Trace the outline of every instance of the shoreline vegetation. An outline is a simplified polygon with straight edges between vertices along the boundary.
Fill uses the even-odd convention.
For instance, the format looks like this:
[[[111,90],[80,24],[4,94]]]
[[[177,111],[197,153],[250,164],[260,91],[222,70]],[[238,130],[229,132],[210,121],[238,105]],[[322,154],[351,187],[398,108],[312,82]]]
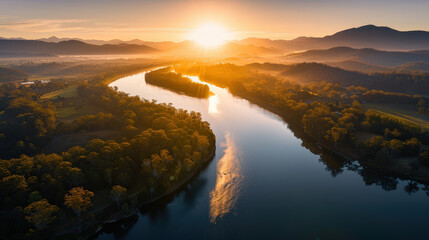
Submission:
[[[12,141],[20,152],[24,152],[28,155],[12,156],[12,160],[0,160],[2,183],[4,187],[3,211],[6,218],[9,214],[16,215],[11,223],[20,222],[20,237],[28,238],[50,236],[55,232],[54,238],[91,238],[102,230],[104,224],[116,222],[137,214],[140,207],[150,204],[176,192],[199,173],[213,158],[215,153],[215,138],[207,122],[202,122],[200,113],[178,110],[167,104],[157,104],[119,92],[106,86],[118,78],[137,73],[133,71],[95,77],[83,84],[63,85],[38,85],[27,88],[14,88],[10,85],[2,85],[3,102],[1,118],[13,122],[23,110],[36,116],[35,128],[22,128],[19,121],[12,125],[3,126],[2,141]],[[233,94],[280,116],[304,142],[309,138],[319,146],[349,161],[357,160],[365,166],[394,176],[429,184],[429,173],[424,161],[417,162],[416,154],[421,153],[421,145],[427,144],[426,133],[414,126],[392,121],[369,111],[365,112],[355,100],[367,96],[358,88],[348,91],[354,93],[352,97],[340,98],[334,97],[347,90],[332,84],[307,85],[303,87],[289,82],[279,82],[271,76],[258,74],[246,68],[233,65],[224,66],[220,64],[205,68],[204,75],[199,75],[201,80],[226,88]],[[79,144],[60,154],[43,154],[42,147],[54,139],[75,134],[95,134],[100,131],[108,131],[110,135]],[[77,199],[82,198],[89,202],[84,206],[73,205],[73,201],[68,203],[69,209],[63,207],[64,195]],[[191,75],[198,75],[199,66],[182,66],[174,70]],[[178,79],[183,77],[179,73],[167,74],[165,69],[152,71],[162,75],[161,79]],[[39,218],[30,218],[37,207],[46,211],[42,223],[35,222]],[[22,142],[19,135],[11,137],[5,128],[22,129],[19,133],[30,138]],[[358,134],[374,132],[368,140],[358,142]],[[3,234],[7,235],[17,227],[6,225]],[[403,152],[413,161],[397,161]],[[372,93],[371,98],[385,99],[384,93]],[[382,128],[378,125],[388,124],[390,128]],[[12,195],[12,189],[21,189]],[[411,102],[420,100],[413,96]],[[144,176],[138,182],[136,176]],[[49,196],[54,188],[55,196]],[[89,169],[94,175],[87,175]],[[408,99],[406,94],[399,97]],[[313,122],[320,118],[323,122]],[[90,106],[82,109],[83,104]],[[176,146],[180,142],[184,146]],[[88,99],[82,102],[78,99]]]
[[[189,78],[185,77],[178,73],[173,72],[171,67],[164,68],[153,71],[147,73],[145,79],[146,79],[146,83],[164,88],[165,89],[173,91],[177,93],[186,95],[191,97],[202,98],[206,98],[210,97],[213,93],[211,93],[209,87],[205,84],[194,82]]]
[[[198,175],[211,161],[214,157],[216,148],[214,146],[210,152],[212,153],[202,160],[200,167],[193,170],[188,175],[172,186],[167,189],[163,194],[154,197],[148,200],[138,203],[134,208],[130,209],[122,209],[112,208],[112,204],[110,204],[104,208],[98,210],[103,211],[102,215],[109,216],[102,219],[92,222],[88,223],[88,222],[77,224],[74,229],[68,229],[60,233],[55,234],[54,237],[68,238],[68,236],[73,237],[78,236],[84,239],[91,239],[96,237],[103,229],[105,224],[116,223],[129,218],[138,214],[141,207],[152,204],[160,200],[176,193],[182,188],[186,186],[186,184]],[[130,192],[128,196],[124,196],[123,202],[131,201],[128,199],[141,194],[141,191],[137,191],[132,193]],[[85,224],[85,229],[83,232],[80,225]]]
[[[195,65],[175,67],[175,71],[185,74],[198,75],[201,80],[218,86],[228,88],[231,93],[280,116],[292,128],[294,133],[302,139],[310,138],[323,148],[350,161],[358,161],[364,166],[388,175],[429,185],[429,175],[428,160],[425,154],[428,150],[429,134],[422,127],[369,110],[364,111],[357,100],[368,102],[372,101],[383,102],[407,101],[415,104],[422,101],[423,97],[412,95],[388,93],[381,91],[373,91],[360,87],[343,87],[337,84],[323,83],[303,86],[285,81],[281,81],[270,75],[261,74],[245,66],[242,67],[230,64],[222,64],[205,66]],[[361,135],[370,136],[362,139]]]
[[[0,162],[2,204],[2,218],[9,218],[2,227],[2,236],[21,238],[73,238],[77,237],[88,238],[100,231],[104,223],[114,222],[135,214],[142,205],[149,204],[175,192],[196,175],[212,160],[215,153],[215,137],[208,123],[202,121],[201,114],[175,108],[168,104],[159,104],[135,97],[131,97],[106,86],[110,82],[122,76],[122,74],[104,75],[82,84],[69,85],[60,92],[42,98],[40,93],[34,95],[35,89],[44,94],[52,92],[49,85],[37,86],[30,88],[18,88],[12,85],[2,85],[4,97],[3,111],[0,117],[7,120],[1,123],[2,140],[18,144],[16,149],[28,155],[15,155],[10,151],[10,159],[2,155]],[[67,137],[77,135],[81,138],[87,135],[86,142],[82,141],[61,153],[43,153],[46,145],[55,140],[55,145],[61,150],[61,142],[68,142]],[[33,115],[32,122],[24,122],[28,127],[22,129],[20,117],[22,111]],[[108,135],[98,138],[98,133],[108,131]],[[28,136],[25,141],[20,140],[22,136]]]
[[[359,161],[359,163],[371,168],[376,169],[382,173],[395,176],[396,177],[409,180],[413,180],[425,184],[429,184],[429,173],[428,169],[422,170],[424,171],[419,171],[411,166],[407,166],[407,164],[397,160],[390,165],[387,170],[385,166],[372,163],[367,159],[365,160],[359,149],[347,146],[337,147],[337,149],[325,143],[315,140],[317,139],[312,138],[311,140],[316,141],[317,145],[342,158],[350,162]],[[291,127],[295,135],[304,140],[310,136],[304,133],[303,129],[299,124],[299,122],[294,121],[288,117],[287,113],[278,109],[274,108],[268,103],[260,99],[256,98],[241,96],[237,96],[247,100],[251,103],[256,105],[272,113],[277,115]]]

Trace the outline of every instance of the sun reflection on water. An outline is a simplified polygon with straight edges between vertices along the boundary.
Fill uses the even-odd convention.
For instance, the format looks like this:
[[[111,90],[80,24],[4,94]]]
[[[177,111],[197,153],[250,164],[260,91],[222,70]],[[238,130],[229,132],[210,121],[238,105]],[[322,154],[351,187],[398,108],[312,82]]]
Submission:
[[[209,105],[208,112],[211,113],[219,113],[218,107],[219,101],[219,99],[217,95],[212,95],[214,96],[210,96],[208,100],[209,101]]]
[[[234,207],[238,199],[240,192],[243,179],[240,163],[238,156],[238,150],[229,133],[225,135],[226,142],[225,145],[224,156],[219,161],[217,165],[217,178],[215,187],[210,194],[210,222],[215,223],[226,214],[230,212]]]
[[[208,112],[211,114],[215,114],[219,113],[218,104],[219,106],[219,98],[216,93],[208,98],[209,107],[208,105]],[[198,76],[183,75],[184,77],[188,77],[190,79],[194,82],[208,85],[211,91],[213,92],[212,85],[204,82],[200,80]]]

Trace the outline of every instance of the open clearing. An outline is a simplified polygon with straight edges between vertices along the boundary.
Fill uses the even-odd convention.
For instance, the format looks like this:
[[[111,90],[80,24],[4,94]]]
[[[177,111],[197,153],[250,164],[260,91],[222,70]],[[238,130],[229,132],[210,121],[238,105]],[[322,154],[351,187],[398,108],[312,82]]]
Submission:
[[[365,104],[363,105],[365,109],[371,109],[375,111],[386,115],[392,117],[420,126],[426,130],[429,130],[429,116],[424,115],[417,112],[417,107],[413,105],[405,104],[374,104]]]
[[[49,93],[46,94],[42,96],[42,99],[52,99],[56,97],[69,98],[73,97],[77,97],[77,86],[73,86],[65,89],[63,89]]]

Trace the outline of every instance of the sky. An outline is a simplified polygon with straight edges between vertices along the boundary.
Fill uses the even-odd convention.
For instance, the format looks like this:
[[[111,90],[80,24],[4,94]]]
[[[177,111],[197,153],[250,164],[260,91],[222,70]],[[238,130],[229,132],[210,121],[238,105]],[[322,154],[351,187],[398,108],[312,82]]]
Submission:
[[[309,36],[322,37],[348,28],[371,24],[382,26],[387,26],[400,30],[429,30],[429,1],[423,0],[362,0],[358,1],[346,0],[194,0],[0,0],[0,37],[21,37],[29,39],[35,39],[53,36],[62,37],[76,37],[86,39],[96,39],[105,40],[116,39],[129,40],[137,38],[148,41],[180,41],[188,39],[194,29],[207,22],[214,22],[229,30],[235,39],[241,39],[249,37],[259,37],[275,39],[291,39],[301,36]]]

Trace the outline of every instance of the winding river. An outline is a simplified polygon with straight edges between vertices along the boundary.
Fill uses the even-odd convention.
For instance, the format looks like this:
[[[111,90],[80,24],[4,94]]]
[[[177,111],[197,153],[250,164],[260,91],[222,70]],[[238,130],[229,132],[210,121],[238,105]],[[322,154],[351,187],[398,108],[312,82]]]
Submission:
[[[225,89],[210,85],[211,91],[216,94],[207,99],[198,99],[185,96],[164,89],[145,84],[145,72],[135,75],[122,78],[109,85],[118,87],[120,91],[165,103],[172,103],[174,107],[201,112],[203,119],[209,122],[217,138],[216,156],[208,166],[183,189],[174,195],[142,209],[138,216],[120,223],[106,226],[97,239],[360,239],[427,239],[429,235],[429,198],[421,185],[419,192],[407,187],[408,182],[377,175],[360,167],[357,163],[348,163],[341,159],[321,151],[318,147],[297,138],[281,118],[247,101],[233,96]],[[200,80],[196,77],[191,77],[195,82]]]

